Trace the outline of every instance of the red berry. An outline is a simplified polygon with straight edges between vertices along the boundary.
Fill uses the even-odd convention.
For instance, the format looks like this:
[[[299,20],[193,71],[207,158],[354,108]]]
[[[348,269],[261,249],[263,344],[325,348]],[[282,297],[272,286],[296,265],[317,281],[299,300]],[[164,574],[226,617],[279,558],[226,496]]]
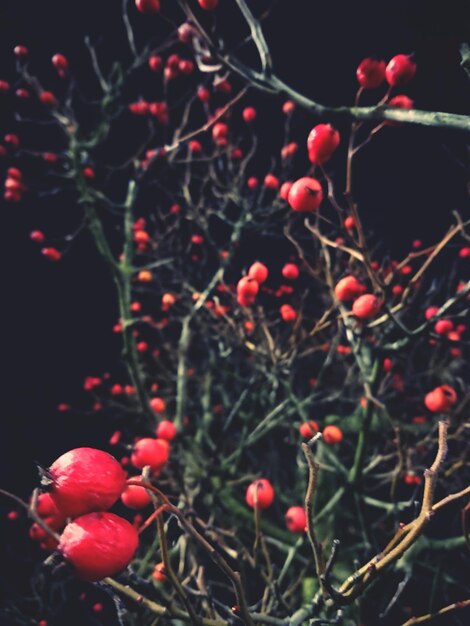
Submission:
[[[428,307],[425,312],[425,318],[428,320],[435,316],[438,312],[439,311],[439,307],[435,306],[430,306],[432,307]]]
[[[191,140],[188,145],[189,151],[194,154],[200,154],[202,151],[202,146],[200,142],[196,140]]]
[[[138,545],[138,535],[136,529],[126,520],[112,513],[104,512],[95,512],[79,517],[67,525],[61,536],[58,549],[72,566],[80,579],[91,582],[96,582],[121,571],[131,562]]]
[[[216,144],[221,145],[226,145],[229,131],[228,125],[222,122],[218,122],[213,126],[212,131],[212,136]]]
[[[63,74],[67,72],[69,67],[67,58],[62,54],[58,53],[52,57],[52,63],[55,68],[60,72],[58,73],[63,73]]]
[[[24,58],[29,55],[29,51],[27,47],[23,45],[16,45],[14,49],[14,53],[17,57],[22,58]]]
[[[240,305],[245,306],[251,306],[254,302],[256,296],[259,290],[259,283],[247,276],[240,279],[237,285],[237,300]]]
[[[330,445],[334,445],[340,443],[343,438],[343,433],[339,427],[334,425],[327,425],[323,430],[322,435],[325,442]]]
[[[290,158],[294,156],[298,150],[298,143],[294,142],[290,142],[290,143],[284,146],[281,150],[281,155],[282,159],[286,159]]]
[[[54,501],[49,493],[43,493],[38,496],[36,512],[46,523],[49,526],[54,530],[62,529],[65,525],[66,521],[66,517],[57,507]]]
[[[220,0],[198,0],[198,2],[200,6],[203,10],[210,11],[214,10],[218,5],[219,1]]]
[[[88,166],[84,168],[83,169],[83,176],[89,180],[93,180],[95,177],[95,172],[93,168]]]
[[[136,7],[138,11],[144,14],[148,14],[157,13],[160,11],[160,0],[135,0]]]
[[[295,280],[298,278],[299,274],[299,270],[298,266],[292,263],[288,263],[283,267],[281,272],[283,277],[289,280]]]
[[[261,510],[267,508],[272,504],[275,496],[273,487],[267,479],[260,479],[255,481],[248,486],[246,493],[246,501],[249,506],[253,508],[257,508]]]
[[[205,87],[202,86],[198,88],[197,92],[197,96],[198,98],[201,102],[205,103],[209,102],[211,96],[210,95],[210,91]]]
[[[303,422],[299,427],[299,432],[302,437],[311,439],[319,430],[319,426],[314,420],[309,420],[309,422]]]
[[[317,210],[323,199],[323,191],[321,185],[317,179],[308,177],[303,177],[293,183],[288,196],[288,202],[293,210],[301,212],[307,212]]]
[[[286,201],[288,201],[288,196],[292,186],[292,181],[285,181],[281,186],[279,194],[282,199]]]
[[[272,174],[267,174],[265,177],[264,182],[264,186],[269,189],[276,190],[279,186],[279,179],[275,176]]]
[[[448,385],[440,385],[425,395],[425,405],[430,411],[444,413],[449,411],[457,402],[457,395],[454,389]]]
[[[152,578],[156,581],[160,583],[163,583],[167,581],[167,577],[165,573],[165,567],[163,562],[159,562],[161,563],[156,564],[154,568],[154,570],[152,574]]]
[[[285,515],[285,519],[287,528],[292,532],[298,533],[302,533],[306,531],[307,517],[304,508],[301,506],[291,506],[287,511]]]
[[[354,218],[355,217],[349,216],[347,217],[346,217],[343,223],[345,228],[348,230],[351,230],[356,226],[356,222]]]
[[[52,107],[57,105],[57,101],[53,93],[49,91],[44,91],[40,93],[39,98],[41,102],[47,106],[48,106]]]
[[[101,511],[109,509],[118,499],[126,485],[126,476],[119,462],[112,456],[104,451],[92,448],[83,447],[71,450],[59,457],[50,467],[48,472],[52,481],[50,492],[52,498],[60,512],[69,517],[76,517],[92,511]]]
[[[151,502],[151,498],[148,492],[144,487],[136,485],[129,485],[121,495],[121,499],[124,505],[131,509],[138,510],[144,508]]]
[[[409,109],[413,109],[414,103],[412,99],[405,95],[397,95],[389,100],[387,103],[388,106],[396,108]],[[390,121],[386,121],[385,124],[391,126],[395,126],[399,125],[399,122]]]
[[[282,110],[285,115],[291,115],[295,109],[296,107],[295,103],[289,100],[283,104]]]
[[[267,280],[269,272],[267,267],[263,264],[259,262],[255,262],[249,269],[248,273],[248,277],[260,284],[264,283]]]
[[[322,164],[328,161],[338,146],[340,141],[340,136],[338,131],[330,124],[319,124],[310,131],[307,141],[307,145],[309,160],[315,164]]]
[[[450,320],[446,319],[442,319],[437,321],[434,327],[435,332],[440,335],[446,335],[451,331],[453,330],[454,326],[453,322]]]
[[[182,74],[186,75],[190,75],[194,70],[194,63],[190,60],[184,59],[179,62],[179,69]]]
[[[243,111],[242,115],[245,122],[249,123],[255,120],[256,118],[257,113],[255,108],[253,107],[246,107]]]
[[[170,452],[170,448],[168,442],[163,439],[143,438],[136,443],[131,457],[132,464],[136,467],[141,469],[146,466],[150,466],[153,470],[162,468],[168,460]]]
[[[385,77],[390,86],[400,86],[410,82],[413,78],[416,72],[416,65],[410,56],[403,54],[399,54],[391,59],[385,69]]]
[[[280,314],[284,322],[291,323],[295,321],[297,317],[297,313],[296,312],[291,305],[287,304],[285,304],[280,307]]]
[[[41,243],[43,242],[45,238],[44,234],[40,231],[39,230],[35,230],[30,233],[30,239],[36,243]]]
[[[385,81],[385,71],[386,65],[384,61],[371,58],[365,58],[359,65],[356,71],[357,80],[363,89],[373,89],[378,87]]]
[[[355,316],[361,319],[367,319],[375,316],[379,311],[381,307],[381,303],[379,299],[372,294],[364,294],[356,299],[353,304],[352,311]]]
[[[156,55],[152,55],[148,60],[148,64],[151,70],[155,72],[158,72],[162,70],[163,64],[162,58]]]
[[[467,247],[462,247],[459,251],[459,256],[461,259],[465,259],[470,258],[470,246],[465,246]]]
[[[9,133],[4,136],[4,142],[10,146],[10,147],[15,148],[15,149],[19,147],[20,143],[19,137],[15,134],[11,133]]]
[[[162,420],[158,425],[156,431],[156,436],[161,439],[163,439],[170,442],[174,439],[177,434],[177,429],[173,422],[169,420]]]
[[[57,262],[61,259],[62,255],[58,250],[54,248],[48,247],[49,248],[44,248],[40,251],[46,258],[52,261]]]
[[[10,89],[10,85],[7,81],[1,80],[0,81],[0,93],[7,93]]]
[[[334,291],[337,298],[342,302],[346,302],[351,301],[355,299],[366,292],[366,287],[357,279],[353,276],[344,276],[336,285]]]
[[[157,398],[152,398],[150,401],[150,405],[154,411],[158,414],[164,413],[166,409],[166,405],[165,401],[161,398],[159,397],[155,397]]]

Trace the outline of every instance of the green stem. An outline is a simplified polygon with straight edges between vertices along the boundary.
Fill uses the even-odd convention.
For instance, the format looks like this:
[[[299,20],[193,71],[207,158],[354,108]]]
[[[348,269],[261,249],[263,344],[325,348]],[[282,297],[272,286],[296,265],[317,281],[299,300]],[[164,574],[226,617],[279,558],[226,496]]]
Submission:
[[[123,264],[119,265],[115,259],[94,204],[94,200],[82,171],[80,160],[81,147],[74,137],[70,143],[70,153],[75,175],[75,180],[81,203],[84,207],[86,225],[92,236],[97,249],[110,270],[117,289],[119,310],[122,326],[123,344],[123,357],[126,363],[131,381],[136,390],[143,413],[147,416],[152,426],[155,421],[155,415],[150,406],[144,383],[132,329],[132,319],[130,310],[131,300],[131,278],[132,272],[130,264],[133,251],[133,229],[132,208],[135,198],[136,189],[134,181],[130,182],[126,200],[124,257]]]
[[[176,409],[174,423],[178,431],[182,428],[186,405],[187,371],[187,355],[191,338],[190,325],[191,315],[189,315],[183,319],[181,333],[178,345],[177,385],[176,402]]]
[[[361,482],[364,462],[371,424],[374,413],[375,407],[374,403],[368,398],[364,413],[364,417],[355,452],[354,462],[349,474],[348,479],[349,484],[356,486]],[[376,358],[371,368],[370,385],[371,393],[375,395],[380,369],[379,359]]]

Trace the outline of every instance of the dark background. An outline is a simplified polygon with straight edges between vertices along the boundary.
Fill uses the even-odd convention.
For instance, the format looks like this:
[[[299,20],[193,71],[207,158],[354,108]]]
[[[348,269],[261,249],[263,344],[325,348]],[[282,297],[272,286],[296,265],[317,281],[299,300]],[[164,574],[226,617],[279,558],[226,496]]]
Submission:
[[[83,377],[111,370],[119,357],[119,343],[111,329],[117,318],[114,290],[106,270],[86,235],[78,238],[61,263],[52,264],[41,257],[27,235],[36,227],[62,236],[67,217],[77,211],[68,198],[52,199],[50,209],[28,197],[19,205],[0,202],[1,227],[0,235],[2,302],[1,345],[1,416],[0,485],[25,496],[35,484],[34,460],[46,465],[68,448],[105,441],[110,427],[98,417],[85,413],[59,413],[56,408],[61,401],[81,406]],[[469,1],[428,2],[424,0],[403,2],[285,0],[278,2],[265,27],[278,74],[297,89],[325,104],[352,104],[356,88],[355,69],[363,57],[375,55],[386,60],[398,53],[415,53],[418,66],[416,78],[406,92],[414,98],[417,108],[469,113],[470,82],[460,66],[459,44],[470,39]],[[468,140],[462,133],[420,128],[398,128],[380,133],[371,149],[358,158],[356,194],[366,225],[374,229],[385,248],[397,255],[407,249],[414,238],[431,243],[447,227],[453,210],[468,211],[467,172],[460,162],[465,159]],[[118,0],[82,0],[75,2],[60,0],[0,0],[0,79],[14,80],[12,48],[19,42],[29,47],[37,66],[46,65],[53,53],[63,52],[80,73],[85,52],[82,40],[87,33],[111,55],[118,54],[124,40]],[[152,23],[130,10],[141,41],[152,33]],[[0,135],[17,130],[7,106],[0,117]],[[264,107],[265,99],[252,96],[252,101]],[[1,180],[9,162],[0,163]]]

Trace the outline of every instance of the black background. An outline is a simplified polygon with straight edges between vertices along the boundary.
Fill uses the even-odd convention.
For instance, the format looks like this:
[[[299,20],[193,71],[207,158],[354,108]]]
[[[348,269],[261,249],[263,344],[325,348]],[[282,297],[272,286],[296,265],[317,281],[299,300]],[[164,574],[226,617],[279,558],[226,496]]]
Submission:
[[[35,484],[34,459],[45,465],[69,447],[105,441],[109,428],[95,416],[57,412],[56,407],[61,401],[81,405],[83,377],[111,370],[119,355],[119,344],[111,329],[117,318],[115,294],[107,272],[86,235],[78,239],[60,264],[48,263],[29,240],[28,233],[36,227],[62,235],[63,215],[74,211],[67,198],[51,201],[52,209],[40,213],[33,199],[27,197],[22,205],[0,203],[1,226],[0,235],[2,302],[0,400],[1,421],[0,485],[25,496]],[[415,80],[406,92],[414,99],[418,108],[469,113],[470,82],[460,66],[459,44],[470,38],[469,3],[465,1],[429,2],[424,0],[403,2],[285,0],[277,3],[265,27],[278,75],[307,95],[327,104],[352,104],[356,88],[355,69],[363,57],[375,55],[386,60],[398,53],[415,53],[418,68]],[[468,138],[461,133],[419,128],[387,129],[376,138],[374,149],[358,158],[356,194],[366,225],[374,229],[386,248],[399,255],[416,237],[430,243],[447,227],[453,210],[468,211],[467,173],[457,161],[465,158]],[[79,71],[85,54],[83,39],[87,33],[112,55],[118,55],[124,40],[118,0],[40,0],[0,0],[0,79],[14,80],[13,47],[19,43],[27,45],[38,65],[47,64],[54,53],[62,51]],[[141,41],[152,32],[152,21],[130,11]],[[7,106],[0,119],[1,134],[17,130]],[[264,106],[266,99],[253,96],[252,101]],[[9,162],[0,163],[1,179]],[[221,5],[234,3],[230,0],[221,0]]]

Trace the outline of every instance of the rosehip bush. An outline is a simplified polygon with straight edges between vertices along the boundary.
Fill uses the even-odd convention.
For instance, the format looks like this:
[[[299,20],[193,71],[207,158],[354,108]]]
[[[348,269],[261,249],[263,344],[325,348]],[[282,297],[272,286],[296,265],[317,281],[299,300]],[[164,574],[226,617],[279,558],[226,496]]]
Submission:
[[[44,271],[66,270],[69,258],[89,253],[90,243],[116,293],[115,318],[109,330],[123,358],[108,372],[97,372],[92,362],[76,402],[58,397],[58,413],[73,432],[82,412],[107,433],[107,444],[90,442],[39,460],[40,478],[23,497],[0,490],[9,520],[37,566],[24,586],[29,593],[9,594],[3,614],[10,624],[66,623],[63,612],[80,601],[96,624],[194,623],[208,625],[406,624],[407,626],[444,614],[449,624],[463,624],[468,605],[468,326],[470,301],[468,205],[450,216],[441,236],[431,241],[424,229],[407,242],[404,233],[399,255],[367,229],[361,191],[370,181],[358,165],[366,150],[380,166],[380,141],[392,136],[406,155],[409,125],[421,125],[423,134],[452,129],[456,133],[470,129],[469,117],[414,108],[420,64],[410,51],[397,49],[392,58],[356,58],[350,66],[353,107],[323,105],[294,90],[276,74],[265,33],[265,7],[239,0],[230,8],[216,0],[125,0],[121,5],[125,37],[109,68],[101,48],[87,42],[92,80],[84,83],[74,50],[65,50],[46,56],[48,72],[42,73],[34,47],[17,44],[0,75],[0,99],[14,112],[0,146],[6,208],[25,217],[24,237]],[[60,198],[71,214],[47,220],[51,196]],[[37,136],[27,130],[34,124],[52,131]],[[88,233],[87,253],[73,245]],[[376,215],[387,211],[387,189]]]

